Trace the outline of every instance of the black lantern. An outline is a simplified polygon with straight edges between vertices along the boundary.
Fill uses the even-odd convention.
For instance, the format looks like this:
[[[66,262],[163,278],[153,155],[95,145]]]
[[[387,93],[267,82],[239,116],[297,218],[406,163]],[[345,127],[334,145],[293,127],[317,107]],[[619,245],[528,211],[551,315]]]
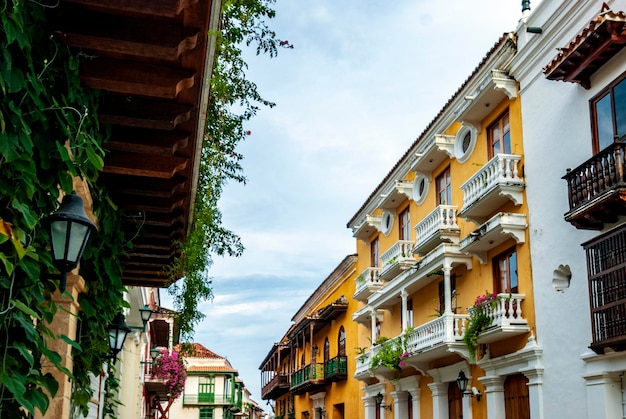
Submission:
[[[463,371],[460,371],[460,372],[456,380],[458,389],[460,390],[463,395],[467,394],[466,393],[467,388],[469,380],[468,379],[465,375]]]
[[[384,404],[383,403],[384,397],[380,392],[375,396],[376,402],[376,404],[383,408],[384,409],[391,411],[392,409],[391,405],[387,406]]]
[[[110,352],[113,359],[115,359],[123,347],[127,335],[130,331],[130,329],[126,324],[122,313],[117,313],[113,321],[108,327],[108,331]]]
[[[469,392],[467,389],[468,387],[469,379],[465,375],[463,371],[461,370],[456,380],[458,389],[462,394],[462,396],[475,397],[479,403],[482,395],[476,388],[472,388]]]
[[[157,361],[156,360],[159,354],[160,354],[160,350],[155,346],[150,351],[151,356],[153,363]]]
[[[53,260],[54,265],[61,271],[62,275],[59,289],[62,293],[65,289],[66,279],[66,274],[75,268],[79,262],[90,234],[96,230],[96,225],[88,218],[84,209],[83,200],[74,191],[69,195],[65,195],[59,208],[47,218],[50,236]]]

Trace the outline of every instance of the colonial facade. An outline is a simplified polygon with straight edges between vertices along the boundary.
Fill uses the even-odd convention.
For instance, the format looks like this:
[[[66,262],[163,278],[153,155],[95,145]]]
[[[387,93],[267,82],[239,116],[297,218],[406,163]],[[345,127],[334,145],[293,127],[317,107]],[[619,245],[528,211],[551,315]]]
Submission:
[[[359,392],[359,383],[351,378],[356,369],[356,357],[358,353],[358,340],[356,326],[352,321],[352,316],[356,309],[354,301],[351,297],[354,289],[356,255],[348,255],[320,285],[292,318],[293,324],[280,341],[274,344],[260,366],[262,382],[262,398],[272,402],[273,417],[284,419],[333,418],[337,419],[354,418],[361,402],[356,396]]]
[[[437,418],[506,417],[524,417],[525,412],[538,411],[542,402],[539,378],[542,371],[541,350],[536,341],[530,249],[528,243],[528,210],[526,196],[525,161],[518,82],[508,74],[516,52],[516,35],[506,33],[487,54],[469,77],[378,186],[348,224],[357,240],[359,274],[353,295],[361,304],[352,319],[359,324],[361,343],[367,350],[359,357],[355,378],[362,382],[363,418],[370,419],[385,417],[406,418],[430,417]],[[464,393],[460,390],[456,380],[462,373],[470,382]]]

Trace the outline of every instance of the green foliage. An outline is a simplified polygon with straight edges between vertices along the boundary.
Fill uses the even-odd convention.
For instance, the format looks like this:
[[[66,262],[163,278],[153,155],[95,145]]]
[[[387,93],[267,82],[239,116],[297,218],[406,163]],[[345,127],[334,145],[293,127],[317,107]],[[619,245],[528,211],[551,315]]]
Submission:
[[[38,3],[7,0],[0,10],[0,156],[0,225],[0,361],[0,417],[5,413],[20,417],[27,417],[36,411],[45,412],[58,389],[58,383],[44,367],[55,367],[72,379],[77,397],[75,403],[85,406],[89,399],[88,371],[98,374],[107,351],[104,326],[109,323],[120,305],[122,294],[117,256],[121,254],[125,243],[119,232],[119,216],[111,206],[103,205],[105,193],[97,187],[98,174],[103,168],[103,144],[106,139],[106,130],[99,126],[96,118],[98,94],[81,86],[77,72],[80,58],[48,36],[52,31],[45,24],[58,10]],[[80,297],[83,308],[81,315],[90,325],[79,338],[72,336],[57,336],[48,328],[59,308],[51,298],[58,285],[58,273],[54,267],[48,249],[49,238],[43,224],[43,218],[55,210],[60,191],[71,192],[73,176],[83,177],[90,185],[101,227],[97,240],[91,240],[83,258],[83,265],[89,267],[80,271],[87,280],[88,292]],[[72,346],[76,360],[73,373],[64,367],[62,357],[47,345],[57,338]]]
[[[476,297],[473,307],[468,308],[468,312],[470,316],[462,339],[468,350],[471,362],[474,363],[476,360],[476,353],[478,346],[478,341],[479,335],[487,329],[491,324],[493,320],[493,313],[496,308],[498,300],[503,299],[498,294],[486,292],[486,294]]]
[[[409,327],[401,336],[391,339],[385,337],[381,337],[376,340],[376,345],[382,345],[382,347],[376,351],[370,362],[370,369],[373,370],[381,366],[386,367],[393,371],[401,371],[401,367],[403,366],[403,360],[410,355],[408,351],[408,339],[411,333],[414,329]]]
[[[178,314],[180,330],[183,339],[191,339],[195,326],[204,316],[198,309],[198,304],[213,297],[209,272],[214,255],[237,257],[241,255],[244,247],[239,237],[223,226],[218,203],[225,185],[230,181],[246,183],[240,162],[244,157],[236,151],[237,145],[246,138],[244,123],[254,117],[261,106],[273,107],[274,103],[263,99],[257,90],[257,86],[246,78],[247,65],[242,57],[242,46],[256,45],[257,54],[264,53],[274,57],[277,53],[280,42],[265,23],[265,19],[273,18],[275,13],[270,6],[275,0],[226,0],[223,5],[222,30],[217,36],[217,59],[211,82],[211,98],[209,102],[208,117],[202,154],[199,184],[192,228],[186,242],[181,244],[182,255],[171,267],[169,274],[171,278],[183,277],[180,281],[170,285],[169,291],[174,297],[174,307]]]

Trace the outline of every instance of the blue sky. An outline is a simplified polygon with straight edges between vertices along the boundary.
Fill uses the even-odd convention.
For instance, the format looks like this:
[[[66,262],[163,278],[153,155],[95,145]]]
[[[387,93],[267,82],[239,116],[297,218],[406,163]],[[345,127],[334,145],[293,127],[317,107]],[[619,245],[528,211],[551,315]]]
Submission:
[[[195,340],[231,361],[257,402],[269,412],[262,398],[259,366],[274,342],[279,341],[290,325],[292,317],[309,295],[347,255],[355,252],[356,242],[346,224],[381,180],[426,127],[504,32],[515,31],[521,15],[521,0],[394,0],[387,2],[368,0],[277,0],[277,17],[268,22],[280,39],[288,40],[295,48],[280,50],[277,58],[248,54],[248,78],[257,84],[261,96],[278,104],[274,109],[264,108],[246,127],[252,133],[240,147],[247,184],[228,184],[220,203],[225,226],[240,235],[246,249],[240,259],[216,258],[212,271],[215,299],[199,305],[206,318],[196,329]],[[160,294],[167,304],[168,297],[165,291]],[[536,7],[540,1],[533,0],[530,7]]]

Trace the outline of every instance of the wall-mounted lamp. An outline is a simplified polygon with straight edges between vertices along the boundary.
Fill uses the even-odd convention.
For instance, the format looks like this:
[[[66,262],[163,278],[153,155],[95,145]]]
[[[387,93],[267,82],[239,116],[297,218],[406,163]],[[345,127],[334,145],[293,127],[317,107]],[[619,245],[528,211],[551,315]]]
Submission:
[[[380,407],[386,410],[392,411],[392,406],[383,404],[383,402],[384,396],[379,392],[376,396],[376,404],[379,405],[380,405]]]
[[[461,370],[456,380],[458,388],[461,392],[463,396],[475,397],[479,403],[480,402],[482,395],[475,387],[472,387],[470,391],[467,390],[469,380],[465,375],[463,371]]]
[[[127,326],[131,329],[134,330],[140,330],[145,332],[147,324],[154,311],[152,310],[148,304],[146,304],[141,308],[139,309],[141,318],[142,320],[143,326]]]
[[[155,345],[150,351],[150,355],[152,360],[151,362],[147,361],[142,361],[139,363],[144,364],[149,364],[153,366],[154,366],[155,363],[158,356],[160,352],[158,348]]]
[[[73,191],[70,195],[65,195],[59,208],[46,219],[51,240],[51,247],[54,265],[60,270],[61,276],[59,289],[62,293],[65,289],[67,272],[69,272],[76,268],[81,258],[88,239],[91,233],[95,232],[96,228],[95,224],[89,219],[85,211],[82,198]]]
[[[308,411],[304,411],[303,414],[304,418],[307,419],[310,417],[310,413]]]
[[[128,333],[130,332],[130,328],[125,324],[123,313],[117,313],[112,323],[107,328],[108,332],[110,352],[111,358],[116,359],[118,354],[124,346],[124,342]]]

